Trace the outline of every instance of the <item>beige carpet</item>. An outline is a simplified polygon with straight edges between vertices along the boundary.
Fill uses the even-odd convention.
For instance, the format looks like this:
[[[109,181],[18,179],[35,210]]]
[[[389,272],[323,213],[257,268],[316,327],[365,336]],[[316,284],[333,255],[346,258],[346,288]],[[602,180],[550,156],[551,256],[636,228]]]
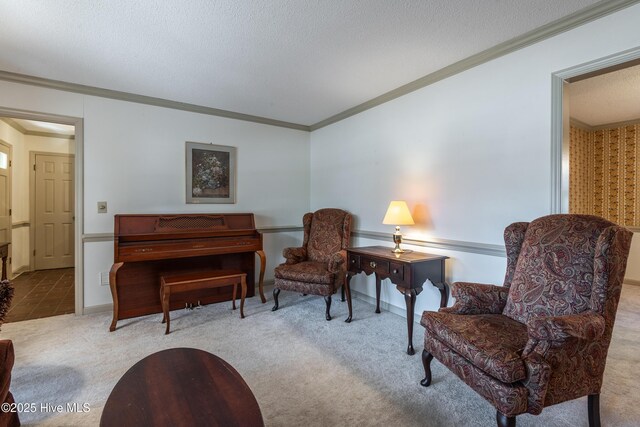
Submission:
[[[11,388],[18,402],[57,405],[89,403],[88,413],[61,413],[42,411],[21,414],[22,424],[56,426],[66,425],[89,426],[98,425],[102,409],[111,390],[128,368],[147,355],[170,347],[192,347],[206,350],[223,358],[236,368],[254,392],[267,426],[495,426],[495,410],[439,363],[434,361],[434,383],[428,389],[418,385],[423,373],[420,357],[423,328],[416,324],[414,341],[418,353],[414,356],[405,355],[406,328],[404,319],[388,312],[376,315],[372,306],[362,301],[354,301],[354,320],[350,325],[343,322],[347,312],[346,305],[335,298],[333,306],[334,321],[324,321],[324,302],[322,298],[282,292],[280,310],[271,313],[272,302],[263,305],[254,297],[248,303],[245,320],[240,320],[238,311],[232,312],[227,302],[191,311],[172,312],[172,333],[165,337],[159,314],[120,322],[117,332],[108,333],[110,314],[79,316],[67,315],[3,325],[0,337],[14,340],[16,359]],[[640,426],[640,383],[634,374],[640,363],[640,287],[625,286],[609,356],[601,402],[603,426]],[[518,426],[587,426],[586,402],[584,398],[547,408],[540,416],[518,416]]]

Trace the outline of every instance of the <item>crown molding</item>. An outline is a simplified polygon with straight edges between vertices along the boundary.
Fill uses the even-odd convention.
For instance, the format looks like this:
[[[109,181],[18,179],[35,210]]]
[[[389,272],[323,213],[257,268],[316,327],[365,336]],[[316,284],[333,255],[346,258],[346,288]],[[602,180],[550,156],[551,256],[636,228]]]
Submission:
[[[594,131],[608,129],[613,129],[627,126],[640,125],[640,118],[624,121],[610,123],[599,125],[590,125],[574,118],[570,118],[570,124],[575,127],[588,131]]]
[[[304,131],[311,131],[309,126],[257,116],[230,111],[160,98],[84,85],[62,81],[27,75],[0,70],[0,80],[29,85],[99,97],[143,104],[203,114],[239,120]]]
[[[2,117],[4,118],[0,118],[0,121],[2,121],[17,131],[23,134],[26,134],[27,130],[18,123],[12,119],[7,117]]]
[[[591,130],[595,131],[599,130],[617,128],[632,125],[636,125],[640,124],[640,119],[635,119],[633,120],[623,121],[594,126],[591,126]]]
[[[0,118],[1,122],[2,121],[24,135],[35,136],[73,140],[75,139],[75,135],[68,135],[51,132],[33,131],[25,128],[11,118],[5,117]]]
[[[311,125],[309,130],[313,131],[337,122],[412,92],[477,66],[577,27],[638,3],[640,0],[605,0],[521,35],[452,64],[416,80],[319,122]]]
[[[594,130],[593,126],[574,118],[570,118],[570,125],[574,127],[579,128],[586,131],[592,131]]]

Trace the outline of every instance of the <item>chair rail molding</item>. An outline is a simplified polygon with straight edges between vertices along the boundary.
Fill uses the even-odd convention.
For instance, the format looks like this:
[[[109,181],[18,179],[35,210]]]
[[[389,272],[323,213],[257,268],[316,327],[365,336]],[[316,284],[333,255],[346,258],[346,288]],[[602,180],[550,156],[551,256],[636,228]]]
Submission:
[[[424,239],[415,239],[403,237],[403,243],[410,245],[462,252],[501,257],[506,257],[506,250],[504,245],[491,244],[463,241],[436,238]],[[390,233],[360,230],[353,231],[353,236],[370,239],[390,242]]]
[[[82,236],[82,240],[84,243],[103,242],[113,241],[114,237],[113,232],[108,232],[106,233],[84,233]],[[303,226],[266,226],[268,227],[257,228],[258,231],[265,234],[303,231]]]
[[[406,244],[417,246],[434,248],[453,251],[473,253],[483,255],[502,257],[506,256],[504,245],[492,244],[464,241],[435,238],[425,239],[416,239],[404,237],[402,241]],[[390,241],[389,233],[383,232],[360,230],[356,230],[352,232],[353,237],[358,237],[387,242]],[[262,233],[267,234],[290,232],[299,232],[303,231],[303,226],[268,226],[256,228]],[[108,242],[113,241],[114,233],[86,233],[81,236],[84,243],[101,242]]]

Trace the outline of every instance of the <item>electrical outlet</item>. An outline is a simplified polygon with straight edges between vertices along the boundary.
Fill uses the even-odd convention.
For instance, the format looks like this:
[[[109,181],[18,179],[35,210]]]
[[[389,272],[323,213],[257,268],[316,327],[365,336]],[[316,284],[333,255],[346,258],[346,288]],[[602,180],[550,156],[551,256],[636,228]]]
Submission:
[[[107,202],[105,201],[100,201],[98,202],[97,203],[97,212],[100,213],[107,213]]]
[[[107,272],[100,272],[99,275],[99,281],[101,286],[108,286],[109,284],[109,273]]]

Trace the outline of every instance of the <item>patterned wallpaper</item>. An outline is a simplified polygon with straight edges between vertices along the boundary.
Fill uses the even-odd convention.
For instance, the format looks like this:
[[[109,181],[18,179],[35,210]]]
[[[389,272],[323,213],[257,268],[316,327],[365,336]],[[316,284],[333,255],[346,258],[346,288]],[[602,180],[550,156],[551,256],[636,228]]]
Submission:
[[[640,227],[640,198],[637,193],[640,188],[640,123],[595,130],[588,130],[572,125],[570,131],[569,161],[570,165],[569,188],[569,209],[571,213],[595,214],[627,227]]]

